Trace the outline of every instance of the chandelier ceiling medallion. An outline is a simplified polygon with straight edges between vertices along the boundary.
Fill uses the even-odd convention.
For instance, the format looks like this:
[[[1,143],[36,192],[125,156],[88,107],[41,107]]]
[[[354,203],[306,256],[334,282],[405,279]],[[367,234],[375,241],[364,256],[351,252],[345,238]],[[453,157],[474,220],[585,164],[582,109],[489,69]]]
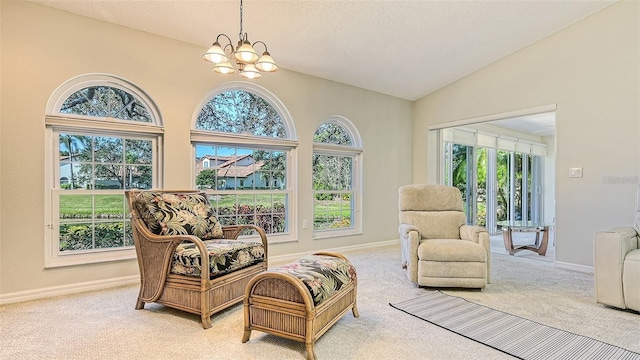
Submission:
[[[252,44],[249,42],[247,32],[243,33],[243,23],[242,19],[243,9],[243,2],[240,0],[240,25],[239,40],[237,45],[234,49],[231,39],[225,34],[219,34],[213,44],[202,57],[206,61],[210,62],[214,64],[212,70],[222,74],[234,74],[236,70],[230,61],[234,59],[240,75],[246,78],[253,79],[262,77],[261,72],[275,72],[278,68],[267,49],[267,45],[261,41],[257,41]],[[255,44],[262,44],[266,50],[259,57],[254,48]],[[219,41],[221,37],[229,42],[222,47]]]

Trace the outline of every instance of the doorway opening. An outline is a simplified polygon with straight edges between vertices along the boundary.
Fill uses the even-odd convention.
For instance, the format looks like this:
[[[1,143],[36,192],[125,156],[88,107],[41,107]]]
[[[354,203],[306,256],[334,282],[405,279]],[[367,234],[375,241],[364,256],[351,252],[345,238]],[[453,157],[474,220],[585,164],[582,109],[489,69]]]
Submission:
[[[436,151],[437,159],[430,157],[436,164],[436,183],[455,186],[461,191],[468,224],[485,226],[491,235],[492,252],[508,254],[503,237],[503,230],[499,222],[514,221],[549,225],[549,239],[546,256],[529,251],[516,252],[515,256],[533,257],[542,260],[553,261],[555,257],[555,237],[553,232],[555,217],[555,111],[540,113],[500,118],[476,123],[470,123],[430,130],[429,138],[430,150]],[[522,231],[514,233],[512,238],[514,245],[532,244],[537,233]]]

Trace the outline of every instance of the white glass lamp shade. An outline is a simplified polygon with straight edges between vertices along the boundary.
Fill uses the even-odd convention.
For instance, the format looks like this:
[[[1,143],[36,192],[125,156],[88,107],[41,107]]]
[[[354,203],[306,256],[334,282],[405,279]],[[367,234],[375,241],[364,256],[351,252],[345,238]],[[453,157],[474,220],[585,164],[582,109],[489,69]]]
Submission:
[[[246,64],[244,68],[240,73],[240,75],[246,78],[250,79],[254,79],[262,77],[262,75],[253,64]]]
[[[207,51],[202,57],[206,61],[216,64],[221,63],[228,62],[228,58],[219,43],[216,41]]]
[[[273,72],[278,70],[278,67],[270,55],[266,50],[261,57],[258,60],[255,65],[258,70],[266,72]]]
[[[220,63],[216,64],[215,64],[212,70],[218,73],[225,74],[231,74],[235,73],[235,69],[229,61],[228,61]]]
[[[246,63],[253,63],[257,61],[259,57],[253,48],[248,40],[245,40],[237,49],[235,53],[235,58],[239,61]]]

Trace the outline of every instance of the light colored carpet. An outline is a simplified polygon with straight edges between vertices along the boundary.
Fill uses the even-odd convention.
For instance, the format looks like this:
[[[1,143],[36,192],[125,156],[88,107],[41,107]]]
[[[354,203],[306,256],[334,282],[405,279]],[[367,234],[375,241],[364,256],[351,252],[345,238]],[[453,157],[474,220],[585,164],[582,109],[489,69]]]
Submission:
[[[213,328],[203,330],[198,316],[148,303],[144,311],[134,309],[138,289],[135,285],[81,294],[0,306],[0,359],[224,359],[235,360],[264,359],[268,360],[305,359],[304,344],[253,331],[249,342],[242,344],[243,324],[242,304],[212,316]],[[417,297],[427,290],[416,287],[409,282],[400,266],[400,246],[388,246],[383,248],[344,252],[358,270],[358,306],[360,317],[355,319],[349,312],[317,341],[316,352],[320,360],[369,359],[513,359],[510,356],[414,317],[399,312],[387,304]],[[494,254],[493,259],[492,284],[482,290],[445,290],[450,294],[547,325],[593,338],[634,351],[640,351],[640,315],[595,304],[592,275],[554,268],[552,263]]]

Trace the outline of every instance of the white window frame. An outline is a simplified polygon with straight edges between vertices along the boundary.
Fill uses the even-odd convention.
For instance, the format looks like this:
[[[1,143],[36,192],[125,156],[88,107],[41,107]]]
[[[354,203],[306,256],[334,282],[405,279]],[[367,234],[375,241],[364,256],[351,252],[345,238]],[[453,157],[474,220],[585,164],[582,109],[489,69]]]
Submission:
[[[105,74],[86,74],[70,79],[55,90],[48,102],[45,119],[45,199],[44,203],[45,221],[45,235],[44,242],[45,268],[51,268],[130,259],[136,258],[135,248],[131,246],[119,248],[111,248],[63,253],[59,252],[59,194],[64,193],[69,194],[69,190],[62,190],[58,187],[59,181],[59,150],[58,133],[71,133],[98,136],[107,136],[151,140],[153,144],[153,188],[162,187],[163,128],[159,111],[152,99],[136,85],[116,76]],[[145,105],[152,119],[151,123],[139,122],[102,117],[81,116],[73,114],[63,114],[58,111],[66,99],[77,91],[90,86],[106,86],[120,89],[133,95]],[[85,194],[120,194],[125,190],[76,190]]]
[[[313,230],[313,239],[320,239],[340,237],[362,234],[362,197],[363,151],[362,141],[360,135],[355,126],[350,120],[343,116],[335,115],[330,117],[320,125],[330,123],[338,125],[348,132],[352,141],[352,145],[340,145],[328,143],[320,143],[314,142],[313,149],[313,154],[345,156],[353,158],[352,171],[352,189],[354,197],[353,201],[354,205],[353,214],[354,223],[351,228],[333,229]],[[313,196],[312,198],[312,204],[314,203]]]
[[[253,83],[237,81],[222,84],[209,92],[197,106],[192,117],[191,143],[192,147],[192,158],[191,183],[196,186],[195,166],[196,152],[196,145],[235,147],[262,150],[275,150],[285,152],[287,157],[286,189],[279,191],[286,192],[288,203],[286,207],[287,229],[285,233],[269,234],[268,239],[269,243],[279,243],[297,241],[298,237],[297,219],[298,215],[298,197],[294,189],[298,189],[297,182],[298,175],[297,158],[298,142],[293,120],[288,110],[280,100],[271,92]],[[204,106],[214,97],[220,93],[235,90],[250,92],[263,98],[277,111],[281,118],[285,127],[286,138],[274,138],[196,129],[199,114]],[[224,194],[257,194],[252,190],[227,190]],[[251,238],[256,236],[247,236]]]

